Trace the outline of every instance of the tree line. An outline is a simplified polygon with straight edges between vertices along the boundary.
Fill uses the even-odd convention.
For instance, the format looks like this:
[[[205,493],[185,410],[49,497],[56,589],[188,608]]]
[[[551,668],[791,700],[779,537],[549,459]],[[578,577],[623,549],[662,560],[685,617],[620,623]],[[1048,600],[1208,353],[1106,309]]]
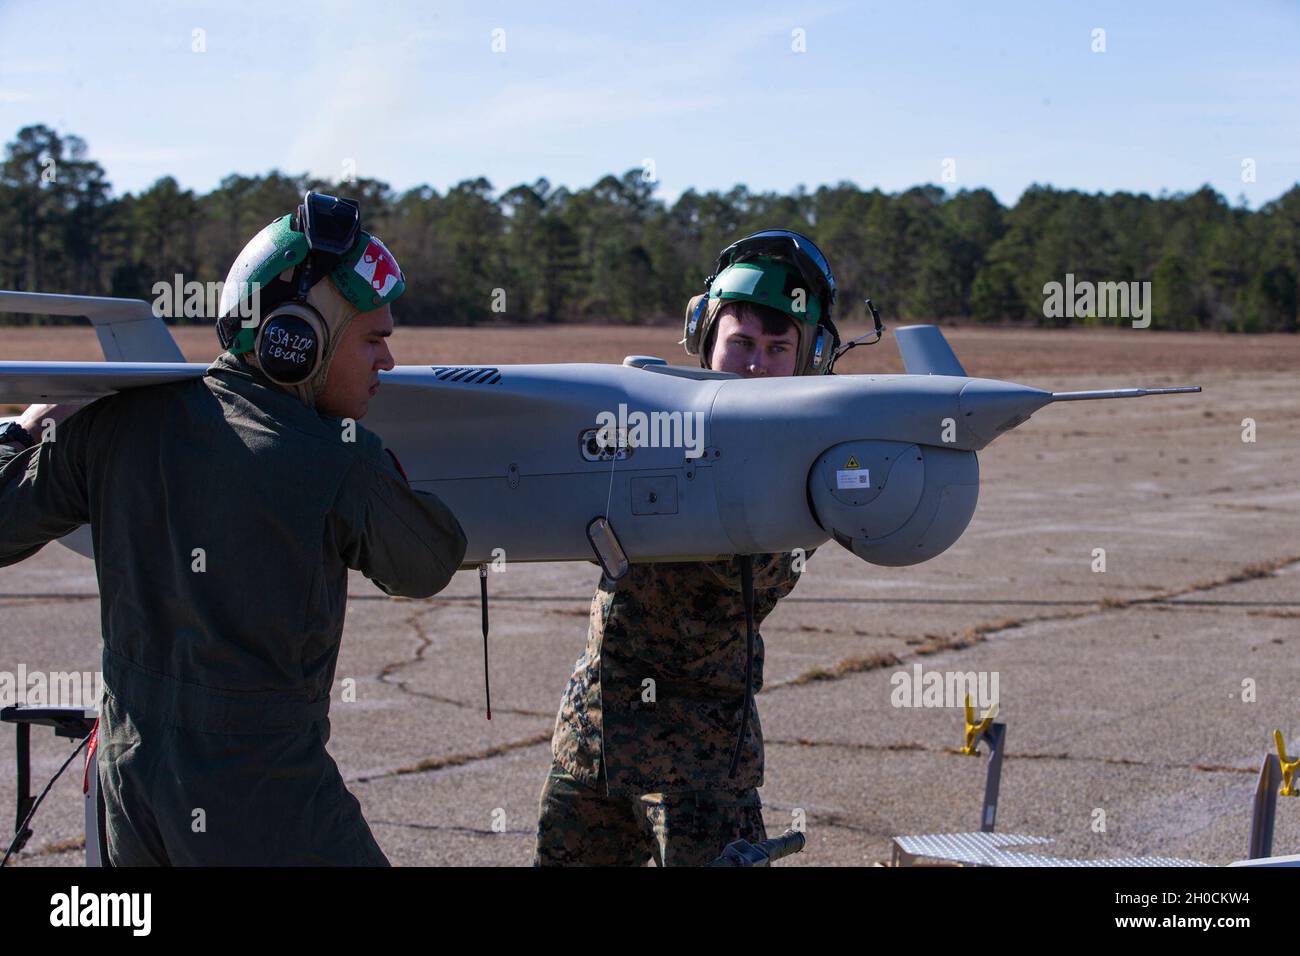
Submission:
[[[1208,186],[1188,195],[1094,194],[1034,185],[1008,208],[984,188],[949,192],[930,184],[891,194],[846,183],[784,194],[752,192],[740,184],[725,192],[688,190],[670,204],[654,196],[655,186],[638,168],[573,191],[542,179],[497,193],[485,178],[464,181],[442,193],[425,185],[399,192],[375,178],[333,183],[274,171],[258,176],[229,175],[212,191],[198,195],[167,175],[142,192],[117,196],[82,139],[40,125],[23,128],[7,146],[0,176],[0,289],[154,298],[154,284],[174,280],[221,281],[243,244],[272,219],[294,209],[308,187],[359,199],[365,228],[381,236],[397,256],[409,283],[397,310],[404,324],[466,325],[482,323],[604,321],[622,323],[679,322],[688,296],[700,290],[719,249],[747,232],[780,226],[806,233],[828,254],[839,286],[838,317],[863,321],[865,296],[896,321],[958,320],[1039,325],[1117,324],[1114,318],[1053,314],[1044,308],[1045,286],[1071,275],[1075,283],[1150,282],[1153,328],[1296,332],[1300,244],[1300,184],[1255,211],[1230,203]],[[5,315],[8,322],[66,320]]]

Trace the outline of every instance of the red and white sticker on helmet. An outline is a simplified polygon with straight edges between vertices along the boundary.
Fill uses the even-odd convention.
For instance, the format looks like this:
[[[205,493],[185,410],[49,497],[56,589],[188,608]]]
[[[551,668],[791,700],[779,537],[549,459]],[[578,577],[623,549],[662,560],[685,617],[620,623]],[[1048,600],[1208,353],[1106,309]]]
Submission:
[[[378,238],[371,237],[367,246],[354,267],[356,273],[366,280],[377,296],[384,297],[402,280],[400,269],[393,255]]]

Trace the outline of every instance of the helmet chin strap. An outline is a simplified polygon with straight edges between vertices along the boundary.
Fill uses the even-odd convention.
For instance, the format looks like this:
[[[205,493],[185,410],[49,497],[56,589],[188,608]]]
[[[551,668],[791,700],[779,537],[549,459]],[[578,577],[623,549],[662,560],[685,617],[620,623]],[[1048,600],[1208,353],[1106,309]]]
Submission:
[[[293,395],[310,408],[315,409],[316,400],[324,387],[325,375],[328,369],[328,360],[322,366],[312,377],[305,382],[291,385],[279,383],[268,379],[274,387]],[[247,364],[266,374],[261,367],[255,350],[239,355]]]
[[[329,370],[338,347],[349,324],[360,313],[354,311],[340,321],[337,327],[331,327],[328,349],[318,369],[309,380],[294,389],[299,398],[310,407],[315,408],[317,400],[324,391]]]
[[[874,322],[874,330],[856,337],[836,350],[831,356],[828,372],[832,372],[835,364],[841,356],[860,344],[873,345],[881,341],[885,328],[882,323],[880,313],[868,297],[864,302]],[[868,342],[863,341],[874,334],[875,338]]]

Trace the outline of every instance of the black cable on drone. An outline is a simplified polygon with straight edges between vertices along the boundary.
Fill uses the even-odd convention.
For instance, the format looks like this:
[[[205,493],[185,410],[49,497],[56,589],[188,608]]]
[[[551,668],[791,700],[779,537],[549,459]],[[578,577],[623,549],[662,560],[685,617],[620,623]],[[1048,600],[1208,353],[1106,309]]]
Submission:
[[[751,710],[753,706],[753,675],[755,651],[754,602],[752,560],[751,555],[742,555],[740,559],[741,583],[746,622],[746,645],[745,698],[740,727],[730,766],[728,778],[735,777],[740,756],[748,731]]]
[[[28,826],[34,815],[53,785],[86,745],[95,732],[94,729],[83,738],[64,763],[48,782],[32,806],[26,817],[18,828],[13,839],[0,862],[0,868],[6,866],[18,843],[24,833],[28,831]]]
[[[488,658],[488,638],[489,628],[487,582],[487,564],[480,564],[479,569],[481,600],[481,624],[483,641],[484,678],[485,688],[486,710],[487,720],[491,720],[490,686]]]

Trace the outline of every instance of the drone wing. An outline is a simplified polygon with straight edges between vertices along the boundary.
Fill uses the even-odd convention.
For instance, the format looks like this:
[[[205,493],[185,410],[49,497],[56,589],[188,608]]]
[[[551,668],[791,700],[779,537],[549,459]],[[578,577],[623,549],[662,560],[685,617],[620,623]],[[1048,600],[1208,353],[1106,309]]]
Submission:
[[[200,377],[205,373],[208,366],[202,363],[160,362],[0,362],[0,404],[56,403],[65,402],[85,403],[123,389],[160,384]]]

